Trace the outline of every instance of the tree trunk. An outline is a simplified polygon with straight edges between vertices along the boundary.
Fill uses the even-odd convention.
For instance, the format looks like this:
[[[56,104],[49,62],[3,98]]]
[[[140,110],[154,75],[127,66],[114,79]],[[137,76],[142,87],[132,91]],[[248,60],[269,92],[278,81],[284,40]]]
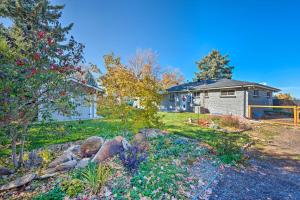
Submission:
[[[16,146],[17,140],[16,142],[16,138],[14,135],[12,138],[12,160],[15,168],[18,168],[17,153]]]
[[[23,166],[23,158],[24,152],[25,138],[26,140],[25,135],[23,135],[21,141],[21,147],[19,157],[19,165],[20,167]]]

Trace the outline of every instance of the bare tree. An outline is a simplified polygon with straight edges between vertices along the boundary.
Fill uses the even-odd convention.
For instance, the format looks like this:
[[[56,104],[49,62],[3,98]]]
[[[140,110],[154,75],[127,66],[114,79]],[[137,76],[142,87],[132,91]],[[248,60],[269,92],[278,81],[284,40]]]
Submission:
[[[157,61],[158,55],[158,54],[150,49],[144,49],[146,50],[138,49],[137,48],[135,55],[131,56],[128,60],[128,65],[127,67],[133,71],[138,78],[142,78],[145,75],[150,75],[154,77],[158,80],[160,79],[161,72],[161,68]]]

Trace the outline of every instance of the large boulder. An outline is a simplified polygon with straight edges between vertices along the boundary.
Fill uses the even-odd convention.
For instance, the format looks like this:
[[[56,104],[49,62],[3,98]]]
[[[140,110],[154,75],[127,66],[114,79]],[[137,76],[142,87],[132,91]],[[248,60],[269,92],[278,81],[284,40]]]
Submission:
[[[78,156],[80,156],[80,145],[74,145],[70,146],[66,151],[65,149],[65,153],[70,152]]]
[[[104,142],[104,139],[101,137],[96,136],[92,136],[85,140],[83,143],[80,147],[80,152],[82,157],[89,157],[93,155],[98,152],[99,148],[100,149]]]
[[[72,160],[77,158],[72,152],[68,151],[66,152],[60,156],[58,157],[54,160],[48,165],[49,168],[53,168],[61,164]]]
[[[117,154],[124,150],[122,142],[123,138],[124,137],[118,136],[113,139],[105,142],[96,154],[92,160],[92,162],[98,162],[98,163],[103,161],[107,159],[108,158],[112,157]]]
[[[56,167],[55,168],[56,172],[61,171],[68,171],[72,169],[77,165],[77,161],[76,160],[72,160],[61,164]]]
[[[30,182],[37,177],[37,174],[35,173],[31,173],[33,174],[28,174],[22,177],[18,178],[15,180],[7,184],[0,187],[0,191],[8,190],[10,189],[19,187],[24,185]]]
[[[149,144],[148,144],[146,135],[142,133],[137,133],[136,135],[135,133],[133,140],[133,144],[137,146],[140,149],[138,150],[144,151],[148,149],[149,148]]]
[[[44,175],[42,176],[46,176],[48,174],[56,174],[54,173],[59,172],[68,171],[72,169],[76,166],[78,162],[75,160],[72,160],[65,162],[58,165],[52,168],[50,168],[44,171]]]

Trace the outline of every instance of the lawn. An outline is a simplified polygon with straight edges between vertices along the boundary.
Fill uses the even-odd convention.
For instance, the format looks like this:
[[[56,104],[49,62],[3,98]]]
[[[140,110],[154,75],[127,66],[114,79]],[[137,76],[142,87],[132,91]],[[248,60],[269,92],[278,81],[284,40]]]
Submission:
[[[118,121],[114,120],[97,119],[95,120],[91,120],[55,123],[43,125],[35,125],[30,130],[30,135],[27,137],[26,150],[31,150],[43,147],[47,147],[49,145],[62,143],[79,140],[82,140],[94,135],[101,136],[105,138],[111,138],[118,135],[122,135],[126,134],[127,137],[131,135],[125,133],[125,126]],[[158,113],[162,116],[162,120],[164,124],[162,128],[173,134],[175,134],[191,138],[196,139],[211,146],[222,161],[226,163],[238,162],[241,158],[240,148],[251,139],[246,134],[236,133],[226,133],[207,128],[202,127],[195,125],[187,124],[189,118],[195,119],[200,118],[207,118],[207,115],[200,115],[193,113]],[[4,136],[1,139],[2,146],[0,146],[0,154],[1,156],[10,154],[10,150],[8,141]]]

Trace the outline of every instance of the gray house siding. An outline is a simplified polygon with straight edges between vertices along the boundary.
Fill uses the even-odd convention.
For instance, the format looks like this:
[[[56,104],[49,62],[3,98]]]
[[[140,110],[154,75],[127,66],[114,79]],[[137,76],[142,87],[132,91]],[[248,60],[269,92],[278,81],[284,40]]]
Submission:
[[[243,116],[246,114],[245,103],[245,91],[243,90],[239,90],[235,91],[235,95],[234,96],[222,97],[221,94],[221,90],[216,90],[212,91],[208,91],[208,97],[205,97],[203,91],[200,95],[200,106],[204,107],[205,108],[212,114],[223,114],[236,115]]]
[[[235,90],[235,95],[231,96],[221,96],[222,89],[208,90],[208,96],[206,96],[204,91],[180,92],[173,92],[168,94],[164,94],[162,102],[160,108],[163,111],[177,111],[196,112],[196,113],[200,112],[199,107],[203,108],[209,113],[213,114],[234,115],[246,117],[248,116],[248,105],[272,105],[272,91],[255,88],[251,89],[243,88],[233,88],[229,90]],[[196,92],[200,92],[200,96],[194,96],[192,101],[183,102],[182,98],[183,96],[188,97]],[[262,115],[265,109],[258,109],[256,112],[257,115]],[[257,96],[254,95],[254,90],[258,90],[259,95]],[[174,100],[170,100],[170,95],[174,95]],[[185,110],[182,105],[184,102],[186,106]],[[270,91],[271,97],[266,94]]]

